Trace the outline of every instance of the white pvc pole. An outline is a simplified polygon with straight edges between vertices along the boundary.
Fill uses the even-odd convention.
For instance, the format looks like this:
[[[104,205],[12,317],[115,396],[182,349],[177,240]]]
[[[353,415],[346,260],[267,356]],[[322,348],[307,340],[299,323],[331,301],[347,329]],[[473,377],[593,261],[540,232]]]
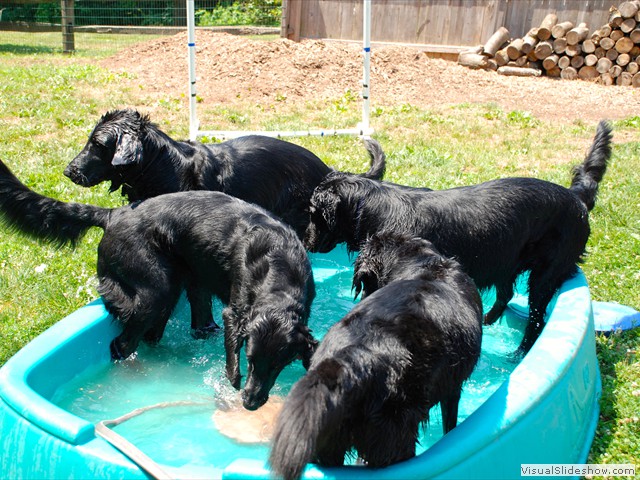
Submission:
[[[362,97],[363,101],[362,116],[362,121],[361,128],[364,132],[369,131],[370,105],[369,99],[370,77],[370,64],[371,48],[370,44],[371,32],[371,0],[363,0],[363,82]],[[367,133],[363,133],[363,135],[370,135]]]
[[[374,132],[371,128],[364,129],[359,126],[357,128],[339,129],[325,129],[303,130],[281,131],[229,131],[213,130],[209,131],[203,130],[198,132],[199,136],[211,137],[223,140],[248,135],[257,135],[273,137],[277,138],[290,137],[317,136],[324,137],[342,135],[356,135],[368,137]]]
[[[189,137],[193,142],[200,136],[207,136],[220,139],[233,138],[252,134],[276,137],[323,136],[348,135],[357,135],[368,138],[373,132],[369,122],[370,114],[369,92],[370,74],[370,62],[371,0],[363,0],[363,83],[362,97],[363,101],[362,116],[362,122],[358,124],[356,128],[344,129],[331,129],[288,131],[200,131],[196,110],[196,92],[195,13],[194,0],[186,0],[187,12],[189,83],[189,108],[190,112],[189,129]]]
[[[198,135],[199,124],[196,111],[196,82],[195,59],[195,13],[194,0],[186,0],[187,27],[188,33],[188,53],[189,75],[189,111],[190,115],[189,124],[189,136],[190,140],[195,141]]]

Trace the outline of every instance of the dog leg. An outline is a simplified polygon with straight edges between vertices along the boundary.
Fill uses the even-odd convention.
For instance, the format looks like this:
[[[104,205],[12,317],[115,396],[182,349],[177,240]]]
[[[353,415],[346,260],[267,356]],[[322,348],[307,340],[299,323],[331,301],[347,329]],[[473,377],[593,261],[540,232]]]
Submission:
[[[162,338],[168,321],[178,301],[180,293],[180,288],[172,288],[163,295],[163,301],[161,305],[158,305],[156,314],[151,313],[150,315],[156,315],[151,317],[153,323],[145,332],[143,339],[146,343],[153,345],[159,343]]]
[[[458,411],[461,394],[461,385],[457,389],[441,400],[440,405],[442,418],[443,434],[446,434],[455,428],[457,424]]]
[[[128,358],[137,348],[143,336],[143,331],[140,325],[128,323],[124,327],[123,332],[110,342],[110,351],[112,360],[122,360]]]
[[[123,332],[111,342],[110,346],[112,359],[116,360],[126,358],[134,352],[142,339],[150,343],[157,343],[161,338],[165,327],[179,296],[180,288],[171,288],[163,290],[156,285],[156,289],[146,288],[140,288],[136,295],[133,308],[128,318],[122,319],[123,327]]]
[[[513,297],[514,292],[513,289],[513,280],[508,283],[496,285],[496,301],[484,318],[484,325],[490,325],[500,318],[506,308],[507,304]]]
[[[349,438],[344,438],[344,434],[339,434],[323,440],[320,445],[317,446],[314,462],[327,467],[335,467],[342,466],[344,463],[345,456],[350,446]]]
[[[187,287],[187,297],[189,301],[191,309],[191,322],[192,336],[197,339],[205,339],[210,337],[219,327],[213,319],[211,294],[207,289],[201,288],[197,285],[193,283]]]
[[[545,324],[545,317],[547,308],[555,293],[566,279],[571,277],[575,272],[575,264],[567,266],[557,267],[549,266],[543,269],[533,269],[530,274],[529,281],[529,320],[521,343],[515,353],[517,358],[521,358],[530,350],[542,331]]]
[[[159,343],[163,336],[166,325],[168,321],[170,314],[162,317],[157,317],[151,327],[145,331],[143,338],[144,342],[151,345],[155,345]]]
[[[222,315],[224,324],[224,338],[226,362],[226,373],[227,377],[235,389],[239,390],[241,386],[241,377],[239,363],[239,355],[242,345],[238,323],[238,320],[231,306],[229,306],[223,309]]]
[[[384,467],[414,457],[420,421],[428,414],[423,415],[415,409],[407,409],[397,405],[385,405],[379,414],[365,420],[365,424],[354,434],[354,445],[360,456],[366,461],[368,466],[374,468]]]
[[[321,431],[316,441],[315,455],[314,462],[324,466],[331,467],[343,466],[346,453],[351,449],[352,443],[352,429],[347,419],[336,426],[336,423]]]

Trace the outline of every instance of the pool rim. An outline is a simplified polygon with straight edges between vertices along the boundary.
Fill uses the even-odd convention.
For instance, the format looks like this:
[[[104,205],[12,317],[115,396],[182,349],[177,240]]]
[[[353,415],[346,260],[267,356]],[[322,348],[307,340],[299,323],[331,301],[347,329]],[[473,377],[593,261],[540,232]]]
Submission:
[[[580,269],[577,274],[563,284],[542,334],[531,350],[493,395],[455,429],[421,454],[409,460],[376,471],[376,479],[447,477],[448,472],[503,436],[518,425],[524,415],[539,406],[555,389],[562,388],[563,375],[595,334],[590,295],[584,275]],[[95,440],[105,442],[95,435],[94,424],[54,405],[29,386],[30,379],[39,366],[53,354],[52,345],[62,348],[82,332],[90,328],[105,328],[115,336],[118,331],[99,299],[74,312],[41,334],[11,358],[0,370],[0,399],[17,414],[48,433],[71,445],[84,445]],[[582,436],[579,457],[563,463],[583,463],[586,459],[595,431],[599,410],[597,404],[601,391],[600,377],[596,359],[594,372],[589,372],[594,379],[595,403]],[[245,458],[232,461],[224,470],[223,478],[268,478],[269,472],[264,462]],[[309,464],[305,476],[312,478],[360,478],[373,470],[351,467],[328,469]],[[526,392],[533,387],[542,393],[536,397],[518,392],[525,387]],[[565,349],[560,359],[558,346],[561,342]],[[495,412],[503,410],[505,414],[496,420]]]

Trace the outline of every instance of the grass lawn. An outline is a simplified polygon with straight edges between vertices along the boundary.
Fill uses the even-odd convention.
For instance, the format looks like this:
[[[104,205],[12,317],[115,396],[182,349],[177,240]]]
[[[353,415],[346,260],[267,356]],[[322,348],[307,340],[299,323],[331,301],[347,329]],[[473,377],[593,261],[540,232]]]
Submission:
[[[120,206],[124,200],[117,194],[109,195],[107,184],[88,189],[74,185],[61,174],[65,166],[81,149],[100,115],[110,109],[131,106],[147,111],[166,133],[178,139],[188,135],[188,109],[183,102],[149,100],[124,86],[123,77],[93,65],[91,58],[103,58],[112,51],[107,47],[96,53],[84,51],[75,56],[65,56],[46,44],[26,48],[9,43],[1,33],[0,44],[0,157],[23,182],[42,194],[65,200],[108,206]],[[595,133],[595,126],[577,120],[569,125],[546,122],[519,111],[504,111],[492,104],[463,104],[426,110],[408,105],[374,106],[371,123],[388,157],[387,180],[408,185],[441,188],[470,184],[503,176],[533,176],[569,185],[571,165],[580,162]],[[96,247],[102,232],[92,230],[74,251],[66,247],[58,249],[4,230],[0,234],[0,365],[47,327],[96,297],[95,281]],[[590,284],[593,300],[620,302],[640,310],[640,116],[614,122],[614,146],[612,162],[603,181],[595,209],[591,213],[592,232],[583,269]],[[596,339],[604,388],[599,425],[589,461],[593,463],[640,463],[640,329]],[[232,129],[300,129],[300,125],[350,127],[359,122],[360,110],[357,96],[348,92],[344,97],[300,105],[285,104],[269,107],[253,104],[229,106],[201,107],[200,114],[206,127]],[[360,172],[367,169],[368,159],[360,142],[352,137],[306,138],[290,139],[310,149],[336,169]]]

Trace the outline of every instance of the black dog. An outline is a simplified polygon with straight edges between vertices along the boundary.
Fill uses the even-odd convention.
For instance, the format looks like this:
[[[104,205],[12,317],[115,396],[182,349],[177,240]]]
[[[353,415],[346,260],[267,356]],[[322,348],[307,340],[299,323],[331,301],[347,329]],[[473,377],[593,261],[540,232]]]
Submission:
[[[564,281],[575,274],[577,263],[581,261],[590,232],[588,213],[594,206],[598,185],[604,174],[611,151],[611,127],[603,120],[598,126],[594,141],[584,162],[574,169],[571,187],[567,188],[542,180],[529,178],[509,178],[494,180],[477,185],[438,191],[408,187],[332,172],[316,189],[311,200],[309,225],[305,237],[305,246],[312,251],[328,252],[338,243],[345,242],[350,250],[357,251],[368,237],[383,230],[408,233],[430,240],[443,255],[456,258],[480,289],[496,286],[496,302],[485,318],[485,323],[490,324],[500,317],[513,294],[514,281],[519,274],[529,270],[529,322],[517,354],[527,353],[543,328],[546,309],[554,294]],[[369,141],[368,150],[380,149],[375,142]]]
[[[110,180],[112,192],[122,187],[122,193],[131,201],[141,200],[162,194],[191,190],[205,190],[220,191],[265,208],[293,227],[301,238],[308,223],[308,203],[313,190],[331,170],[313,153],[292,143],[269,137],[255,135],[237,138],[218,144],[205,145],[198,142],[173,141],[145,116],[133,110],[120,110],[106,113],[94,128],[84,148],[66,168],[64,174],[77,184],[88,187]],[[372,165],[365,177],[381,179],[384,173],[384,156],[376,158],[372,157]]]
[[[98,290],[108,311],[122,324],[123,330],[110,344],[112,359],[126,358],[135,351],[140,341],[157,342],[162,337],[166,324],[184,286],[194,282],[198,287],[187,291],[192,310],[192,328],[216,327],[211,314],[211,294],[216,295],[227,305],[223,312],[227,376],[235,388],[240,388],[239,352],[245,342],[248,361],[248,376],[243,393],[244,407],[254,410],[266,402],[269,392],[281,370],[295,359],[300,357],[307,366],[316,343],[306,326],[315,291],[311,268],[306,252],[294,231],[261,208],[219,192],[185,192],[165,195],[116,209],[108,209],[87,205],[61,202],[38,194],[28,189],[0,161],[0,212],[9,226],[33,237],[60,244],[75,244],[90,227],[96,226],[105,230],[98,249]]]
[[[313,356],[309,370],[293,387],[277,420],[269,462],[275,472],[286,480],[299,478],[306,463],[313,461],[325,466],[343,465],[345,455],[353,448],[370,467],[382,467],[413,457],[420,424],[428,421],[429,409],[440,402],[445,434],[455,427],[462,385],[472,372],[480,355],[482,330],[482,304],[474,283],[462,270],[458,263],[437,253],[429,241],[408,236],[376,235],[364,247],[356,263],[354,281],[359,286],[361,280],[375,278],[381,289],[369,294],[326,334]]]

